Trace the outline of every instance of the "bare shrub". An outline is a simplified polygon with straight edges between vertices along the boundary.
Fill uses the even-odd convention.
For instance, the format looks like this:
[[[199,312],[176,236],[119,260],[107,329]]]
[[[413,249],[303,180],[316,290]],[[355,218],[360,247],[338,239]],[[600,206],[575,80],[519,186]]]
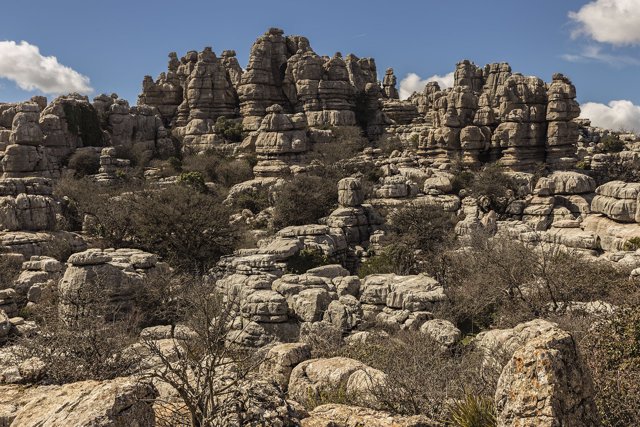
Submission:
[[[55,288],[48,288],[33,315],[39,326],[37,335],[20,338],[16,347],[18,359],[24,360],[34,357],[44,363],[42,382],[60,384],[91,379],[103,380],[131,374],[137,367],[137,359],[126,354],[125,349],[137,339],[137,321],[134,315],[118,315],[117,308],[107,302],[109,297],[103,282],[99,278],[95,281],[86,283],[72,294],[61,296]],[[61,304],[73,308],[73,312],[66,316],[61,308]]]
[[[157,341],[146,339],[143,344],[150,354],[158,361],[158,365],[150,371],[143,372],[143,375],[166,384],[175,390],[179,397],[179,404],[165,404],[165,409],[184,421],[189,420],[184,424],[192,426],[222,426],[231,417],[242,425],[244,413],[242,398],[248,398],[251,393],[240,392],[242,384],[257,367],[262,358],[254,352],[241,349],[229,338],[229,329],[237,310],[234,301],[218,293],[213,286],[198,280],[184,283],[180,290],[180,310],[181,324],[191,333],[175,335],[172,339],[169,351],[159,345]]]
[[[579,343],[579,347],[584,360],[591,372],[594,384],[596,401],[603,426],[620,427],[640,424],[640,312],[637,305],[619,310],[612,318],[603,319],[592,325],[588,332]]]
[[[447,317],[464,330],[473,332],[491,326],[511,327],[521,322],[563,311],[571,301],[590,301],[598,299],[614,303],[620,302],[624,299],[638,299],[638,290],[628,280],[629,271],[615,267],[605,262],[586,261],[577,255],[555,250],[539,241],[537,246],[527,246],[520,242],[503,238],[489,238],[479,235],[473,239],[471,246],[447,253],[439,280],[445,287],[449,300],[440,314]]]
[[[374,384],[372,391],[379,408],[394,413],[411,415],[423,414],[435,419],[445,420],[450,410],[448,403],[452,400],[464,398],[467,393],[471,393],[475,396],[492,396],[497,378],[485,378],[481,369],[480,355],[469,351],[460,351],[450,354],[442,351],[441,347],[424,334],[416,331],[401,331],[389,337],[382,336],[376,337],[366,343],[356,343],[343,347],[340,355],[356,359],[387,374],[387,381],[383,384]]]

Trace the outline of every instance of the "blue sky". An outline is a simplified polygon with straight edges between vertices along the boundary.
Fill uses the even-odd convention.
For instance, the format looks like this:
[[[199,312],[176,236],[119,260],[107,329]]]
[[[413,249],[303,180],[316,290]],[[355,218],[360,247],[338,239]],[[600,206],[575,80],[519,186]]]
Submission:
[[[0,28],[0,75],[9,78],[0,78],[0,101],[18,101],[43,92],[57,93],[70,87],[89,92],[90,96],[115,92],[135,104],[144,74],[156,75],[165,69],[169,50],[182,55],[188,50],[212,46],[217,53],[225,49],[235,49],[242,67],[246,64],[250,47],[255,38],[273,26],[283,28],[286,34],[300,34],[308,37],[314,50],[322,55],[338,52],[375,57],[380,76],[388,66],[394,68],[399,81],[412,72],[423,78],[450,73],[460,59],[468,58],[480,65],[490,62],[508,61],[515,71],[549,80],[554,72],[564,72],[576,84],[579,101],[603,104],[613,112],[608,102],[627,99],[640,124],[640,94],[638,83],[640,72],[640,0],[494,0],[482,2],[476,0],[438,1],[325,0],[321,2],[286,1],[153,1],[31,0],[3,4],[3,22]],[[58,62],[46,61],[38,65],[38,55],[55,56]]]

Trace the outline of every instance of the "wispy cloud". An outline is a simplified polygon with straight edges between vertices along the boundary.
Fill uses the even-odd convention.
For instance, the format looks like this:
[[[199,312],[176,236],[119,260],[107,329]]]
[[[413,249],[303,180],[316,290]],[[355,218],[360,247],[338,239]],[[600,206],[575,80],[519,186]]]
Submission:
[[[0,41],[0,78],[6,78],[16,83],[20,89],[29,91],[38,90],[47,94],[61,94],[71,92],[89,93],[93,91],[91,87],[89,78],[66,66],[60,64],[55,56],[43,56],[38,47],[22,40],[19,44],[14,41]]]
[[[414,93],[422,91],[428,82],[437,81],[441,89],[452,87],[454,83],[454,72],[451,72],[445,75],[434,75],[423,80],[417,73],[410,73],[406,75],[406,77],[401,80],[400,84],[399,93],[400,99],[406,99]]]
[[[615,67],[618,67],[626,65],[640,65],[640,59],[630,56],[613,54],[605,52],[601,46],[590,45],[585,47],[582,51],[576,54],[565,54],[561,55],[562,59],[571,62],[603,62]]]

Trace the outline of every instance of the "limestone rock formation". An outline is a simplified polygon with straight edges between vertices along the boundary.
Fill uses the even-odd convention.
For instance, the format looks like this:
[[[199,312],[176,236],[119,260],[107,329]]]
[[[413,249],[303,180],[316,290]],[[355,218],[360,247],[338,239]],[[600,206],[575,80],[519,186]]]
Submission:
[[[578,117],[580,113],[580,108],[575,100],[576,94],[575,88],[568,78],[559,73],[553,75],[553,80],[547,92],[548,100],[546,118],[548,122],[546,145],[546,164],[555,169],[569,169],[575,165],[576,158],[576,145],[578,137],[578,124],[572,120]]]
[[[599,425],[590,378],[578,355],[575,342],[570,334],[555,326],[528,341],[515,352],[501,374],[495,395],[498,418],[498,426],[550,426],[566,425],[595,426]]]
[[[73,304],[78,295],[92,296],[96,298],[103,298],[105,305],[110,308],[109,316],[119,318],[131,311],[134,298],[138,289],[146,282],[161,278],[170,272],[168,265],[159,261],[156,255],[133,249],[103,250],[90,249],[70,256],[67,262],[68,266],[58,285],[58,291],[61,296],[59,308],[66,318],[85,314],[81,304]]]
[[[126,426],[139,427],[155,425],[155,416],[151,402],[159,394],[153,385],[139,382],[132,378],[118,378],[110,381],[87,381],[67,384],[60,386],[47,386],[27,388],[20,386],[0,386],[0,418],[6,425],[21,426],[36,426],[51,427],[64,425],[84,427],[95,426]]]
[[[308,150],[307,133],[307,124],[305,116],[301,114],[290,115],[284,114],[281,105],[273,105],[266,109],[267,115],[263,118],[255,138],[255,150],[258,155],[259,161],[254,168],[254,173],[258,178],[289,175],[289,164],[299,161],[299,156]]]
[[[424,416],[403,416],[393,415],[382,411],[378,411],[362,407],[350,406],[342,404],[326,404],[315,407],[310,413],[309,417],[302,420],[301,427],[358,427],[362,426],[379,427],[434,427],[440,424],[431,420]]]
[[[322,393],[343,389],[347,395],[356,396],[361,400],[372,399],[374,387],[381,386],[386,379],[385,374],[356,360],[343,357],[335,357],[326,359],[312,359],[304,361],[297,365],[291,373],[288,388],[290,397],[299,402],[305,403],[312,399],[320,397]]]

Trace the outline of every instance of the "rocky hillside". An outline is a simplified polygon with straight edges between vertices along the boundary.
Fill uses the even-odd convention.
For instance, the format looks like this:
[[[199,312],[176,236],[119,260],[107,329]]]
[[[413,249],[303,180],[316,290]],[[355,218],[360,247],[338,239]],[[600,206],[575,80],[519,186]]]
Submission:
[[[422,92],[400,101],[392,68],[380,74],[373,58],[315,54],[308,39],[272,28],[255,41],[244,70],[232,50],[170,53],[168,67],[157,79],[145,75],[136,107],[114,94],[89,98],[76,94],[0,105],[0,426],[297,426],[310,427],[403,426],[631,426],[640,423],[640,144],[637,136],[593,127],[580,114],[574,85],[566,75],[554,74],[549,81],[513,72],[506,62],[478,66],[466,59],[456,65],[453,88],[429,83]]]

